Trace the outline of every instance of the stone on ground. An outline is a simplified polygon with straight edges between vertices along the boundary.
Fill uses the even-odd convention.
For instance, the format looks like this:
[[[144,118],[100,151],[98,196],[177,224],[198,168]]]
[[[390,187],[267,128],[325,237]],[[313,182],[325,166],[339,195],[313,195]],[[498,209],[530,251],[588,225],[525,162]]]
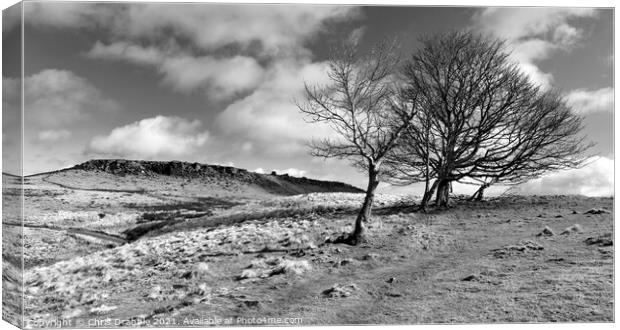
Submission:
[[[555,235],[553,231],[550,227],[546,226],[545,226],[543,230],[539,233],[538,232],[537,236],[553,236]]]
[[[325,297],[332,298],[338,298],[347,297],[351,295],[356,289],[357,291],[357,286],[354,284],[342,285],[338,284],[334,284],[331,288],[328,289],[323,291],[322,293]]]
[[[571,225],[573,226],[568,227],[561,232],[560,235],[569,235],[575,233],[581,233],[583,232],[583,228],[578,224]]]

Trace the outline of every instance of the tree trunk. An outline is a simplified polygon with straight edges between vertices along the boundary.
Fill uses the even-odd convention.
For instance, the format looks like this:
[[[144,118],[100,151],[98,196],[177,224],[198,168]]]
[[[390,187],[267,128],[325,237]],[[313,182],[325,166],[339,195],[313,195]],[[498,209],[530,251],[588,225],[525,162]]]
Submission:
[[[483,185],[481,188],[480,186],[476,199],[477,201],[481,201],[483,199],[485,187]]]
[[[439,180],[435,180],[430,188],[425,190],[425,193],[422,200],[420,205],[420,209],[423,211],[426,211],[426,208],[437,186]]]
[[[485,188],[486,190],[486,185],[481,185],[478,189],[470,198],[470,200],[481,201],[483,198]]]
[[[479,188],[470,198],[470,200],[481,201],[484,197],[484,190],[492,185],[492,183],[483,183]]]
[[[449,180],[441,179],[438,184],[437,189],[437,191],[435,203],[437,206],[448,206],[451,183]]]
[[[427,121],[426,125],[427,130],[426,139],[426,149],[425,172],[425,192],[423,202],[421,206],[422,210],[425,210],[428,200],[432,194],[432,192],[429,193],[430,179],[430,136],[430,127],[429,118],[427,115]],[[434,185],[432,189],[434,189]]]
[[[355,245],[363,241],[366,231],[365,224],[370,220],[372,208],[373,200],[374,202],[375,191],[379,183],[377,176],[377,172],[374,168],[370,168],[369,171],[368,184],[364,201],[363,205],[359,212],[355,222],[355,227],[353,232],[350,236],[350,244]]]

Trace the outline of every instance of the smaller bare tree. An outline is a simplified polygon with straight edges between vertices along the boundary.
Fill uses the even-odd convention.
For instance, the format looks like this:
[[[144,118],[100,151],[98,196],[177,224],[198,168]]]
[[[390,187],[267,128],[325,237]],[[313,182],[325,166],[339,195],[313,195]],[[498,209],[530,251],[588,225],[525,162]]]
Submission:
[[[367,173],[368,180],[364,202],[357,216],[353,232],[337,241],[354,245],[364,240],[365,232],[365,224],[370,218],[376,189],[382,175],[383,161],[415,114],[415,104],[410,97],[406,103],[399,101],[405,99],[400,97],[396,78],[400,63],[397,51],[397,43],[384,41],[365,54],[360,54],[357,45],[349,43],[334,51],[329,61],[328,77],[332,83],[325,85],[310,86],[306,84],[305,93],[306,103],[296,103],[301,112],[306,115],[310,122],[327,124],[334,132],[336,137],[311,142],[312,155],[320,157],[347,159],[357,168]]]

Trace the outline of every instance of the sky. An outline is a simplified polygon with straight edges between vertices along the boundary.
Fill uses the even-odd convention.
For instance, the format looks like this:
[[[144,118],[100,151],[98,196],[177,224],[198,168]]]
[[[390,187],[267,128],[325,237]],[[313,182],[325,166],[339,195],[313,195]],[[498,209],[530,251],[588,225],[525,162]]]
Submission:
[[[401,50],[405,59],[419,47],[418,37],[446,31],[467,29],[505,39],[511,52],[511,59],[540,87],[560,89],[573,109],[585,117],[585,133],[596,145],[590,151],[592,157],[584,168],[551,174],[518,187],[522,193],[613,195],[613,12],[609,9],[552,7],[528,8],[377,6],[198,4],[179,3],[79,3],[49,2],[24,2],[24,175],[69,167],[92,158],[115,158],[161,160],[177,160],[234,166],[258,172],[276,172],[321,179],[343,181],[364,188],[366,178],[343,160],[312,158],[306,145],[310,139],[330,134],[325,128],[307,123],[293,102],[303,99],[303,84],[327,83],[326,62],[329,47],[346,38],[357,37],[366,50],[386,37],[397,37],[402,43]],[[3,146],[5,153],[18,145],[19,115],[19,102],[19,56],[7,56],[8,49],[19,48],[19,21],[8,10],[3,21]],[[421,193],[420,186],[398,187],[382,184],[379,192]],[[475,187],[455,186],[456,192],[470,193]],[[4,172],[11,172],[10,165],[4,164]]]

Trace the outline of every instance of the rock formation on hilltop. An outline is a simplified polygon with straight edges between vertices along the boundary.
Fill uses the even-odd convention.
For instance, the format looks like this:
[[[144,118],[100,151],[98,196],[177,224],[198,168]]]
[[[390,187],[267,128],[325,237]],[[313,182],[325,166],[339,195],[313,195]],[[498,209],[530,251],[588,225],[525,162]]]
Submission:
[[[287,195],[316,192],[347,192],[358,193],[364,191],[351,185],[339,182],[315,180],[304,177],[300,178],[283,174],[279,175],[274,172],[270,175],[257,173],[233,167],[174,161],[147,161],[116,159],[95,159],[75,166],[71,169],[89,171],[99,171],[121,176],[131,175],[152,177],[159,176],[168,176],[192,179],[203,179],[211,181],[233,181],[237,183],[249,185],[257,185],[270,193]]]

